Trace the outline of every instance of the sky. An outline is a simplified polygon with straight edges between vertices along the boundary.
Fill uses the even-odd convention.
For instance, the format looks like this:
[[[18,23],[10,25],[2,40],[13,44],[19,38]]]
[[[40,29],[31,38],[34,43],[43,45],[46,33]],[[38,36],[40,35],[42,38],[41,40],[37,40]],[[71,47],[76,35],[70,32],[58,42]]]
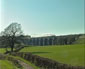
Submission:
[[[23,32],[24,32],[24,34],[28,35],[37,36],[45,34],[49,34],[60,35],[73,34],[84,33],[84,0],[0,0],[0,32],[4,30],[8,25],[14,22],[18,22],[17,23],[21,24]]]

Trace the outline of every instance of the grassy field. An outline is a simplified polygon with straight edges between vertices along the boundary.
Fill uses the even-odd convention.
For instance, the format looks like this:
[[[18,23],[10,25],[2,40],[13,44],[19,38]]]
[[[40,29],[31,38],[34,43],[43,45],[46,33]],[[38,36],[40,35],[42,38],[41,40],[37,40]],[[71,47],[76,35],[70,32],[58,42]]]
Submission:
[[[15,67],[10,61],[6,60],[0,60],[0,69],[19,69]]]
[[[79,45],[81,44],[77,45],[65,45],[51,46],[42,46],[30,47],[26,47],[20,51],[23,52],[32,52],[34,54],[44,57],[52,59],[62,63],[71,64],[71,65],[84,66],[85,65],[84,62],[85,62],[84,57],[84,48],[85,50],[84,44]]]
[[[4,53],[6,51],[5,48],[0,48],[0,53]]]
[[[77,45],[64,45],[50,46],[42,46],[30,47],[26,47],[20,51],[23,52],[32,52],[32,53],[40,56],[45,57],[58,61],[62,63],[70,64],[73,65],[84,66],[85,65],[84,61],[85,63],[84,56],[85,58],[84,53],[84,48],[85,50],[84,44],[79,44]],[[0,53],[4,53],[5,51],[4,47],[3,49],[2,47],[0,50]]]

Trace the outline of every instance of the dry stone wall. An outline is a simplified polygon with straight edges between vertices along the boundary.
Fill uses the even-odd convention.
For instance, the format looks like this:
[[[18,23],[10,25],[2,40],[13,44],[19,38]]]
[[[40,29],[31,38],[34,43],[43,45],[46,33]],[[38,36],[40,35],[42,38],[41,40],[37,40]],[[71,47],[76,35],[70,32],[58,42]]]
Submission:
[[[32,54],[27,52],[23,53],[25,52],[22,52],[18,53],[11,53],[11,55],[15,56],[19,56],[23,58],[28,61],[29,61],[42,69],[85,69],[85,67],[79,66],[72,66],[67,64],[63,64],[56,61],[50,60],[52,59],[45,58],[35,55]]]

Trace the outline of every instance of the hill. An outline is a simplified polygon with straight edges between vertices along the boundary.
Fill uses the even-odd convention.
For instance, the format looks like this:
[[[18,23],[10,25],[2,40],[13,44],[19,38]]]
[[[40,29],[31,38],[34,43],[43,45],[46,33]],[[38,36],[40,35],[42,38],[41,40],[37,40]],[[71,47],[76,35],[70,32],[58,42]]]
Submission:
[[[85,44],[85,35],[83,35],[79,37],[78,40],[75,41],[74,44]]]

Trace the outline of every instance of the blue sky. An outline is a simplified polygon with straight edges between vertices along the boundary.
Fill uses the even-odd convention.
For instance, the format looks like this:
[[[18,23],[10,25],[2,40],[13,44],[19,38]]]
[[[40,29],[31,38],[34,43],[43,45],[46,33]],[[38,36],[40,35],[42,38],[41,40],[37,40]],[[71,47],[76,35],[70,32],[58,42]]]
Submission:
[[[53,34],[58,35],[69,34],[84,33],[84,0],[0,0],[1,2],[1,9],[0,14],[1,12],[0,20],[1,18],[0,25],[0,32],[6,28],[10,23],[15,22],[20,23],[22,26],[23,32],[26,34],[32,35],[36,36],[34,35],[49,34]]]

